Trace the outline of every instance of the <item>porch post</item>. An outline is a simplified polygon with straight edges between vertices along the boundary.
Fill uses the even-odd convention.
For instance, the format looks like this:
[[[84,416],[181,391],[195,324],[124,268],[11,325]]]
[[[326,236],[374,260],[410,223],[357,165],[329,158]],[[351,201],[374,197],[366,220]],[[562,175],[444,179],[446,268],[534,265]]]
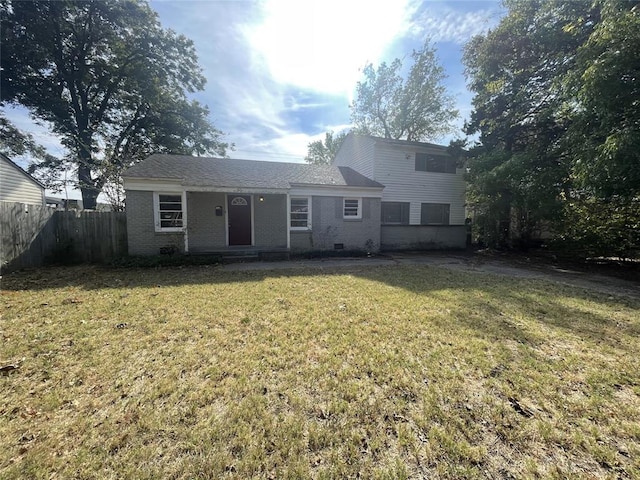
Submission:
[[[185,254],[188,254],[189,250],[188,234],[187,213],[187,194],[186,190],[182,190],[182,202],[183,208],[182,214],[184,237],[184,250]]]
[[[291,241],[290,234],[291,231],[290,226],[290,216],[291,212],[290,199],[290,195],[287,191],[286,198],[286,220],[287,242],[287,248],[289,251],[290,247],[290,239]]]

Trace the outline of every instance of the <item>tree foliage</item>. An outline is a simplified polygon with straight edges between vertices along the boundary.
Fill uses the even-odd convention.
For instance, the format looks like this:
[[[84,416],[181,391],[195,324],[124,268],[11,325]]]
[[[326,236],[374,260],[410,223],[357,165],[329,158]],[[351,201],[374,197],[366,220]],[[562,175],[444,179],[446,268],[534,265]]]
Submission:
[[[587,40],[578,50],[574,72],[566,79],[567,89],[572,98],[577,100],[567,138],[567,150],[571,152],[574,163],[574,172],[578,186],[603,199],[619,198],[628,199],[640,196],[640,2],[607,1],[600,3],[600,19]],[[584,19],[579,19],[567,27],[570,31],[583,28]]]
[[[454,108],[454,98],[447,93],[442,81],[446,78],[443,68],[438,63],[434,49],[427,41],[420,50],[411,53],[412,64],[405,80],[401,75],[402,62],[399,58],[388,64],[384,62],[376,68],[370,63],[363,68],[363,79],[357,83],[355,100],[351,106],[351,120],[357,132],[389,138],[421,141],[433,139],[452,131],[452,122],[459,114]]]
[[[143,0],[96,0],[55,2],[35,0],[29,2],[1,0],[2,30],[2,80],[0,101],[20,104],[28,108],[33,117],[49,126],[69,152],[67,160],[74,166],[85,206],[90,209],[109,177],[153,152],[192,154],[224,154],[228,145],[221,140],[221,133],[209,123],[207,107],[188,99],[187,93],[201,90],[205,84],[192,42],[183,36],[162,28],[155,13]]]
[[[4,115],[0,114],[0,152],[10,157],[27,155],[37,159],[43,159],[47,157],[46,149],[42,145],[38,144],[32,135],[21,131],[8,119]]]
[[[326,132],[324,140],[317,140],[309,143],[307,156],[305,157],[305,161],[310,164],[319,165],[330,165],[337,152],[349,132],[344,131],[339,133],[334,136],[334,131]]]
[[[554,228],[559,238],[566,235],[568,222],[576,218],[572,208],[593,209],[593,202],[606,201],[607,209],[619,204],[621,211],[629,212],[625,205],[640,194],[639,77],[639,13],[630,2],[607,0],[592,2],[571,2],[552,0],[511,0],[504,3],[509,12],[494,30],[473,39],[466,45],[464,57],[469,86],[475,93],[471,118],[466,127],[467,134],[478,136],[478,143],[470,150],[469,169],[469,202],[483,220],[485,238],[494,244],[530,243],[532,233],[542,225]]]

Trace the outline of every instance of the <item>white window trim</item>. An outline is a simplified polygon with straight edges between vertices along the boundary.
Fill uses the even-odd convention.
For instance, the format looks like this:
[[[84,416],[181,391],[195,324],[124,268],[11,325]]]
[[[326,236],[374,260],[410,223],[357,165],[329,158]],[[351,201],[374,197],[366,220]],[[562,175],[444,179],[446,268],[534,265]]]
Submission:
[[[154,212],[154,218],[155,232],[160,233],[173,233],[186,231],[187,222],[186,215],[186,192],[162,192],[153,192]],[[182,219],[183,227],[161,227],[159,205],[159,195],[181,195]]]
[[[357,220],[362,219],[362,198],[360,197],[344,197],[343,200],[343,205],[342,209],[343,215],[343,219],[348,220]],[[346,204],[345,206],[347,200],[356,200],[358,203],[357,211],[357,215],[355,216],[349,216],[345,215],[345,210]]]
[[[288,207],[289,215],[288,214],[289,229],[292,231],[308,231],[312,230],[312,197],[310,196],[293,195],[289,197]],[[306,199],[308,204],[308,208],[307,227],[295,227],[291,226],[291,201],[297,199]]]

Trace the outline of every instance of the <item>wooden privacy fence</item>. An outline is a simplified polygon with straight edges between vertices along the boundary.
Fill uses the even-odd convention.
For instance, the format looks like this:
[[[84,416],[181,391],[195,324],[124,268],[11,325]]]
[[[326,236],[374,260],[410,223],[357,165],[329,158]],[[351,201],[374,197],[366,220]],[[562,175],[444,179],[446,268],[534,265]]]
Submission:
[[[0,202],[0,229],[1,241],[0,264],[3,272],[29,267],[35,267],[48,263],[104,263],[127,254],[126,216],[124,212],[60,211],[47,207],[17,203]]]

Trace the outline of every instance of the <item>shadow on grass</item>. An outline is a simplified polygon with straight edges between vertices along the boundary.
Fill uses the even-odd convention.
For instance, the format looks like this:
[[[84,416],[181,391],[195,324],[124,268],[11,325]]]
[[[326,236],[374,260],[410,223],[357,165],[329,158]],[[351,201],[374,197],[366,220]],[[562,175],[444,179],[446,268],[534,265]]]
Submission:
[[[83,290],[161,288],[226,284],[242,282],[253,283],[279,279],[301,279],[318,275],[333,277],[352,277],[401,289],[415,294],[418,302],[421,298],[440,297],[450,304],[450,316],[458,327],[474,331],[480,336],[489,340],[501,341],[507,339],[534,346],[546,340],[517,319],[524,318],[572,333],[588,340],[625,350],[637,350],[637,345],[625,345],[621,340],[622,336],[637,338],[640,333],[639,324],[618,325],[615,319],[589,308],[589,304],[604,305],[612,309],[620,308],[640,310],[640,302],[626,297],[615,297],[541,280],[507,277],[484,273],[467,273],[434,266],[375,266],[323,267],[320,262],[318,266],[287,269],[226,271],[212,265],[156,268],[151,269],[86,266],[46,268],[30,271],[17,272],[3,278],[2,290],[46,290],[60,288],[78,288]],[[581,308],[569,306],[576,301],[585,301],[587,306]]]

